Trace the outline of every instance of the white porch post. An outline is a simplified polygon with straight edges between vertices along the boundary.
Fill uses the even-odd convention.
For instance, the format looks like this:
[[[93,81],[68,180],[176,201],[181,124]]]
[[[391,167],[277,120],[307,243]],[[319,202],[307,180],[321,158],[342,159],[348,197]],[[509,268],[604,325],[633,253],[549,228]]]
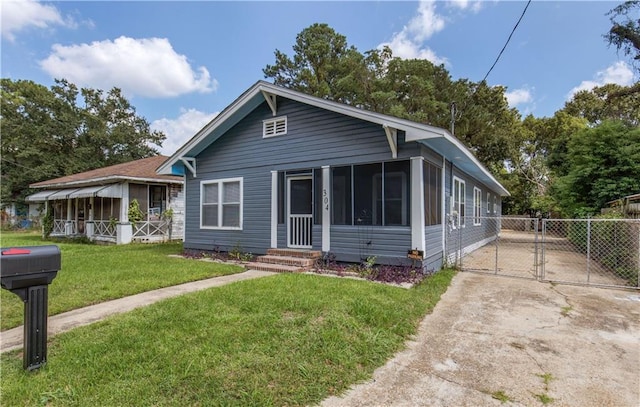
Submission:
[[[88,221],[85,222],[85,231],[87,238],[91,239],[94,233],[94,198],[92,195],[89,199],[89,204]]]
[[[331,213],[330,207],[331,201],[330,174],[330,166],[322,166],[322,241],[322,252],[330,252],[330,235]]]
[[[127,244],[131,242],[133,233],[132,226],[129,222],[128,217],[129,195],[129,184],[125,182],[122,185],[122,190],[120,210],[119,217],[119,221],[116,227],[116,244]]]
[[[425,226],[424,203],[423,165],[423,157],[412,157],[411,160],[411,249],[425,251]]]
[[[67,205],[67,217],[65,225],[65,235],[72,235],[73,233],[73,219],[72,200],[70,199],[66,199]]]
[[[277,248],[277,239],[278,217],[278,171],[271,171],[271,210],[271,248]]]
[[[446,237],[448,221],[447,217],[446,198],[446,184],[445,186],[446,178],[446,159],[443,155],[442,160],[441,183],[441,203],[442,237],[442,242],[443,264],[446,257]]]

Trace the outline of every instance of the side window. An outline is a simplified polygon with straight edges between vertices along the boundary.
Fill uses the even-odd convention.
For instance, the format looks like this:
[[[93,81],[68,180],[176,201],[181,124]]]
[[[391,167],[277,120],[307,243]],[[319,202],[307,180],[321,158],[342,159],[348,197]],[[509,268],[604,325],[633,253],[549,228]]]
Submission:
[[[452,200],[453,206],[452,210],[453,222],[453,228],[461,227],[465,227],[465,183],[461,178],[454,177],[454,187]]]
[[[242,178],[236,178],[234,179],[229,179],[205,181],[201,181],[201,194],[200,227],[208,229],[242,229],[243,188],[242,185]]]
[[[481,211],[482,197],[482,193],[480,189],[476,187],[474,187],[474,225],[480,225],[481,223]]]

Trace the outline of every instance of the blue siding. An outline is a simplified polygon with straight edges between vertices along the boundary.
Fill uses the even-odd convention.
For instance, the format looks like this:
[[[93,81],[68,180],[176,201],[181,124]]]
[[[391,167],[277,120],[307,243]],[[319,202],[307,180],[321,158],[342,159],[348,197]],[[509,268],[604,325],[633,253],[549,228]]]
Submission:
[[[361,226],[357,227],[333,225],[331,227],[331,252],[335,254],[337,259],[343,261],[360,262],[370,256],[376,256],[376,260],[380,263],[397,264],[406,261],[407,256],[407,252],[411,247],[411,236],[410,227],[395,227]]]
[[[316,168],[326,165],[334,166],[391,160],[391,154],[385,133],[381,126],[285,99],[278,98],[278,117],[287,116],[287,134],[263,139],[262,134],[262,121],[274,117],[265,102],[197,156],[197,179],[191,174],[187,174],[186,223],[187,233],[184,246],[190,249],[210,249],[217,247],[221,250],[227,250],[237,245],[245,251],[257,254],[264,253],[270,246],[271,206],[271,170],[279,171]],[[243,177],[244,208],[243,230],[213,230],[200,228],[200,181]],[[402,240],[392,239],[387,243],[380,242],[379,246],[386,253],[396,253],[394,247],[404,253],[410,245],[410,233],[407,227]],[[420,150],[416,143],[404,143],[399,135],[398,159],[419,155]],[[284,225],[278,225],[278,247],[286,247],[286,229]],[[313,248],[321,248],[321,227],[316,225],[313,232]],[[348,246],[358,235],[357,228],[352,228],[351,234],[345,230],[342,234]],[[332,247],[339,247],[340,234],[332,238]]]
[[[391,160],[391,152],[382,126],[279,97],[277,117],[287,116],[287,134],[268,138],[262,138],[263,120],[273,119],[273,114],[264,102],[197,156],[197,178],[187,171],[186,184],[185,248],[205,250],[229,250],[237,246],[243,251],[261,255],[271,246],[271,171],[309,170],[323,166],[336,166],[386,161]],[[406,253],[411,247],[411,227],[349,226],[331,225],[331,250],[339,261],[360,261],[369,256],[376,256],[379,262],[395,264],[407,262]],[[200,229],[200,185],[202,181],[239,177],[243,178],[243,230]],[[451,170],[451,163],[447,161],[444,169],[445,181],[443,188],[446,200],[445,213],[449,214],[452,174],[465,180],[467,225],[461,236],[465,245],[472,244],[479,234],[464,233],[466,228],[473,228],[473,186],[481,187],[483,199],[483,216],[486,216],[486,194],[489,189],[455,167]],[[426,251],[423,266],[427,269],[438,269],[442,263],[442,224],[425,228]],[[398,160],[421,156],[438,166],[442,166],[442,157],[419,143],[405,143],[401,132],[398,136]],[[322,230],[320,225],[313,225],[313,248],[320,251],[322,242]],[[286,225],[281,223],[278,227],[277,247],[286,247]],[[446,215],[443,220],[449,252],[451,240]]]

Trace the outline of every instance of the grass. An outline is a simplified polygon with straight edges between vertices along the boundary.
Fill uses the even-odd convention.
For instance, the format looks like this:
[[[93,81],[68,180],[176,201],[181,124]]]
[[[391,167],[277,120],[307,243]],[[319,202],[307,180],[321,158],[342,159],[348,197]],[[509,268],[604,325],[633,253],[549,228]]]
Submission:
[[[502,402],[503,403],[507,403],[505,402],[513,401],[511,399],[504,391],[500,390],[492,393],[491,394],[492,398],[493,398]]]
[[[550,373],[545,373],[543,374],[537,374],[543,381],[544,385],[545,393],[535,394],[535,396],[541,403],[545,405],[553,402],[555,400],[546,393],[549,391],[549,386],[550,382],[556,378]]]
[[[330,395],[342,393],[355,383],[369,378],[374,370],[404,346],[404,342],[414,333],[421,318],[432,309],[448,286],[455,271],[442,271],[428,278],[421,284],[409,290],[375,283],[311,275],[285,274],[236,283],[174,298],[56,336],[50,341],[48,365],[33,373],[23,372],[21,356],[16,352],[0,357],[2,371],[0,405],[95,406],[115,406],[135,404],[142,406],[255,406],[314,405]]]
[[[171,254],[180,254],[182,250],[182,243],[114,245],[109,246],[52,241],[43,241],[38,233],[20,233],[3,231],[0,238],[2,247],[54,244],[60,246],[62,266],[49,288],[49,316],[101,302],[155,289],[201,279],[240,272],[242,268],[238,266],[167,257]],[[14,294],[5,290],[0,290],[0,329],[4,330],[21,325],[23,320],[23,302]]]
[[[561,315],[564,317],[568,317],[573,309],[573,307],[571,306],[563,306],[561,310]]]

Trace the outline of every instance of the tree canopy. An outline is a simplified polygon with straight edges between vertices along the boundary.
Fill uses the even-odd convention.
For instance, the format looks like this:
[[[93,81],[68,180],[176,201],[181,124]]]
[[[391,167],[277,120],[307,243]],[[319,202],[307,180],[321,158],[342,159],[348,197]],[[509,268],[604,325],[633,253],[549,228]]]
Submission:
[[[635,140],[634,129],[640,125],[640,90],[637,83],[631,86],[609,84],[579,92],[551,117],[537,118],[530,115],[523,119],[517,110],[509,107],[505,96],[506,88],[462,78],[454,80],[444,66],[421,59],[403,59],[395,57],[389,48],[370,50],[362,53],[347,43],[347,39],[325,24],[314,24],[297,35],[293,58],[279,50],[275,50],[275,63],[262,71],[277,84],[310,94],[374,111],[445,128],[451,127],[451,105],[455,103],[455,134],[513,194],[503,202],[505,213],[525,214],[559,212],[570,216],[596,211],[600,205],[638,187],[627,178],[638,171],[640,160],[632,162],[624,158],[634,149],[619,139]],[[640,1],[628,1],[610,12],[613,27],[607,39],[628,55],[639,50],[634,35],[638,34],[638,21],[629,18],[632,10],[638,7]],[[609,166],[603,177],[593,184],[579,174],[587,169],[595,174],[594,168],[587,168],[586,163]],[[594,152],[598,136],[609,141],[603,157]],[[580,154],[587,154],[589,161],[581,161]],[[575,193],[586,197],[577,200]],[[613,182],[609,177],[622,177]]]
[[[456,136],[466,144],[486,166],[496,172],[502,167],[502,163],[515,150],[514,135],[518,130],[520,118],[517,109],[510,109],[505,98],[505,88],[498,86],[492,87],[483,82],[473,82],[465,79],[454,81],[443,65],[438,66],[425,59],[402,59],[393,56],[389,48],[371,50],[361,53],[354,47],[348,45],[346,38],[325,24],[313,24],[298,34],[291,58],[280,50],[275,50],[275,63],[263,69],[264,77],[273,79],[274,83],[316,96],[354,105],[366,109],[448,129],[451,122],[451,104],[456,103],[455,130]]]
[[[622,51],[625,56],[630,56],[637,72],[640,73],[640,0],[631,0],[623,3],[614,8],[608,13],[612,26],[610,30],[605,37],[609,44],[615,46],[618,51]],[[632,17],[635,13],[636,20]]]
[[[135,109],[116,87],[105,93],[100,90],[85,88],[79,90],[75,85],[64,80],[57,80],[51,88],[26,80],[13,80],[4,78],[0,80],[1,112],[0,130],[2,134],[1,153],[2,160],[1,173],[1,200],[3,204],[22,201],[29,192],[28,186],[32,183],[159,154],[152,145],[160,145],[166,137],[163,133],[150,130],[149,122],[136,114]]]

